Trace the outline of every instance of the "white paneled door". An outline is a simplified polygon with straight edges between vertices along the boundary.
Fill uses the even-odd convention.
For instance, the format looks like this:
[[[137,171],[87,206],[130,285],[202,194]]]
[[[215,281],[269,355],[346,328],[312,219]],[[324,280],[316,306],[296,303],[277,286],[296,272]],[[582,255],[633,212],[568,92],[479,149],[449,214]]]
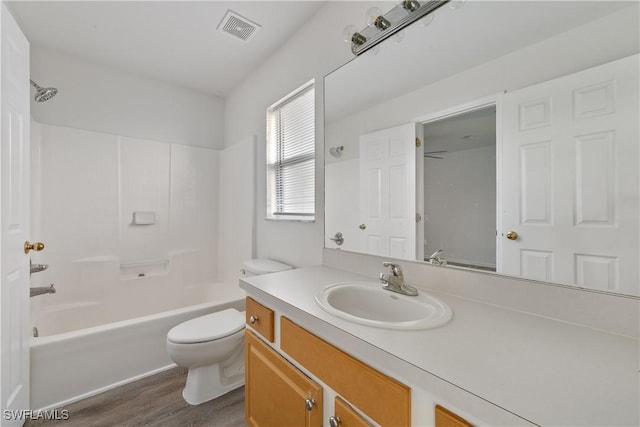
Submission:
[[[3,2],[0,9],[1,21],[0,117],[1,149],[0,153],[1,181],[0,194],[1,198],[0,225],[1,230],[0,269],[1,278],[0,289],[0,394],[2,405],[1,426],[23,425],[24,419],[17,411],[29,409],[29,256],[25,252],[25,242],[29,237],[29,129],[30,123],[29,88],[29,44]]]
[[[417,233],[416,220],[416,183],[416,124],[411,123],[360,136],[360,225],[361,247],[369,254],[415,260],[417,255],[416,235]]]
[[[506,94],[501,106],[502,140],[501,176],[502,188],[502,222],[498,231],[498,272],[547,281],[576,284],[588,288],[638,294],[639,272],[639,201],[638,56],[636,55]]]

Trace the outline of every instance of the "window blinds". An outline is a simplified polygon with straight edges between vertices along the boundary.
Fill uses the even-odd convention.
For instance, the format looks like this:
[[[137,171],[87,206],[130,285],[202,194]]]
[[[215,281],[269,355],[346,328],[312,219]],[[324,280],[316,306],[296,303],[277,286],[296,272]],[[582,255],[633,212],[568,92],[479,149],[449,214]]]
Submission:
[[[268,109],[267,118],[267,217],[274,219],[286,219],[313,220],[315,213],[315,113],[314,84],[311,82]]]

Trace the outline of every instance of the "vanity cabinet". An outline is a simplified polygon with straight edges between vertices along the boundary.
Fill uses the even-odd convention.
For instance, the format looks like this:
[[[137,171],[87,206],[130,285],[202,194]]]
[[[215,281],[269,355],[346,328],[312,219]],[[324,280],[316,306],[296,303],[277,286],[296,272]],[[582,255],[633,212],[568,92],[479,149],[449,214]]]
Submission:
[[[411,389],[398,381],[376,370],[325,341],[299,326],[289,319],[283,316],[280,320],[280,347],[282,351],[290,356],[321,381],[380,425],[402,427],[411,425]]]
[[[245,415],[247,424],[251,427],[268,427],[276,425],[291,426],[311,426],[334,425],[341,427],[367,427],[372,425],[366,417],[383,426],[407,427],[411,425],[411,388],[365,364],[301,327],[285,316],[279,316],[280,333],[279,347],[273,348],[262,340],[274,342],[275,328],[275,312],[247,296],[247,326],[245,345]],[[285,355],[295,361],[320,382],[336,393],[333,415],[323,421],[323,388],[286,359]],[[281,350],[284,356],[275,350]]]
[[[245,382],[245,420],[250,427],[261,427],[284,426],[299,427],[322,426],[323,408],[323,390],[321,386],[309,378],[266,344],[251,331],[247,331],[245,337]]]

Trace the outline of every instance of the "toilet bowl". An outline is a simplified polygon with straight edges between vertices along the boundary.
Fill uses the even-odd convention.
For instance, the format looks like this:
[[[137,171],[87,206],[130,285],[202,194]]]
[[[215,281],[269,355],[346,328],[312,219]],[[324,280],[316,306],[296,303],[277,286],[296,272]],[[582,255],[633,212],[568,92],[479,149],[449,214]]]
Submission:
[[[188,404],[197,405],[213,399],[244,385],[244,345],[245,313],[232,309],[227,309],[183,322],[170,330],[167,335],[166,345],[170,357],[176,365],[188,369],[186,384],[182,396]],[[267,259],[253,259],[243,263],[243,275],[248,276],[277,272],[291,269],[291,266]]]
[[[244,312],[240,312],[234,309],[227,309],[222,311],[198,317],[182,323],[171,329],[167,335],[167,348],[170,358],[179,366],[188,369],[186,384],[183,393],[183,397],[187,403],[195,406],[220,396],[243,385],[244,379],[243,340],[244,336],[245,320]]]

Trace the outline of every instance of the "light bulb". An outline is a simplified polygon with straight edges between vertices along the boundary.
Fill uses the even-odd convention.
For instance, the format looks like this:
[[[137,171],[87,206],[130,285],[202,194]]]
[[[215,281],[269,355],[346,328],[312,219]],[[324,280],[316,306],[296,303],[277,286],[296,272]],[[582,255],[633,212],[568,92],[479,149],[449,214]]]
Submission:
[[[417,1],[413,0],[397,0],[396,2],[397,6],[403,7],[407,12],[413,12],[419,8],[421,4]]]
[[[454,0],[449,3],[449,7],[452,9],[458,9],[462,7],[466,2],[466,0]]]
[[[429,25],[433,22],[435,16],[435,12],[432,12],[422,18],[418,21],[421,26],[425,26],[425,27]]]
[[[365,22],[367,26],[371,27],[375,27],[375,23],[377,18],[382,15],[382,12],[380,8],[376,7],[371,7],[366,11],[365,16]]]
[[[353,35],[357,32],[357,28],[353,25],[348,25],[343,29],[344,42],[350,44],[352,43],[352,39]]]

